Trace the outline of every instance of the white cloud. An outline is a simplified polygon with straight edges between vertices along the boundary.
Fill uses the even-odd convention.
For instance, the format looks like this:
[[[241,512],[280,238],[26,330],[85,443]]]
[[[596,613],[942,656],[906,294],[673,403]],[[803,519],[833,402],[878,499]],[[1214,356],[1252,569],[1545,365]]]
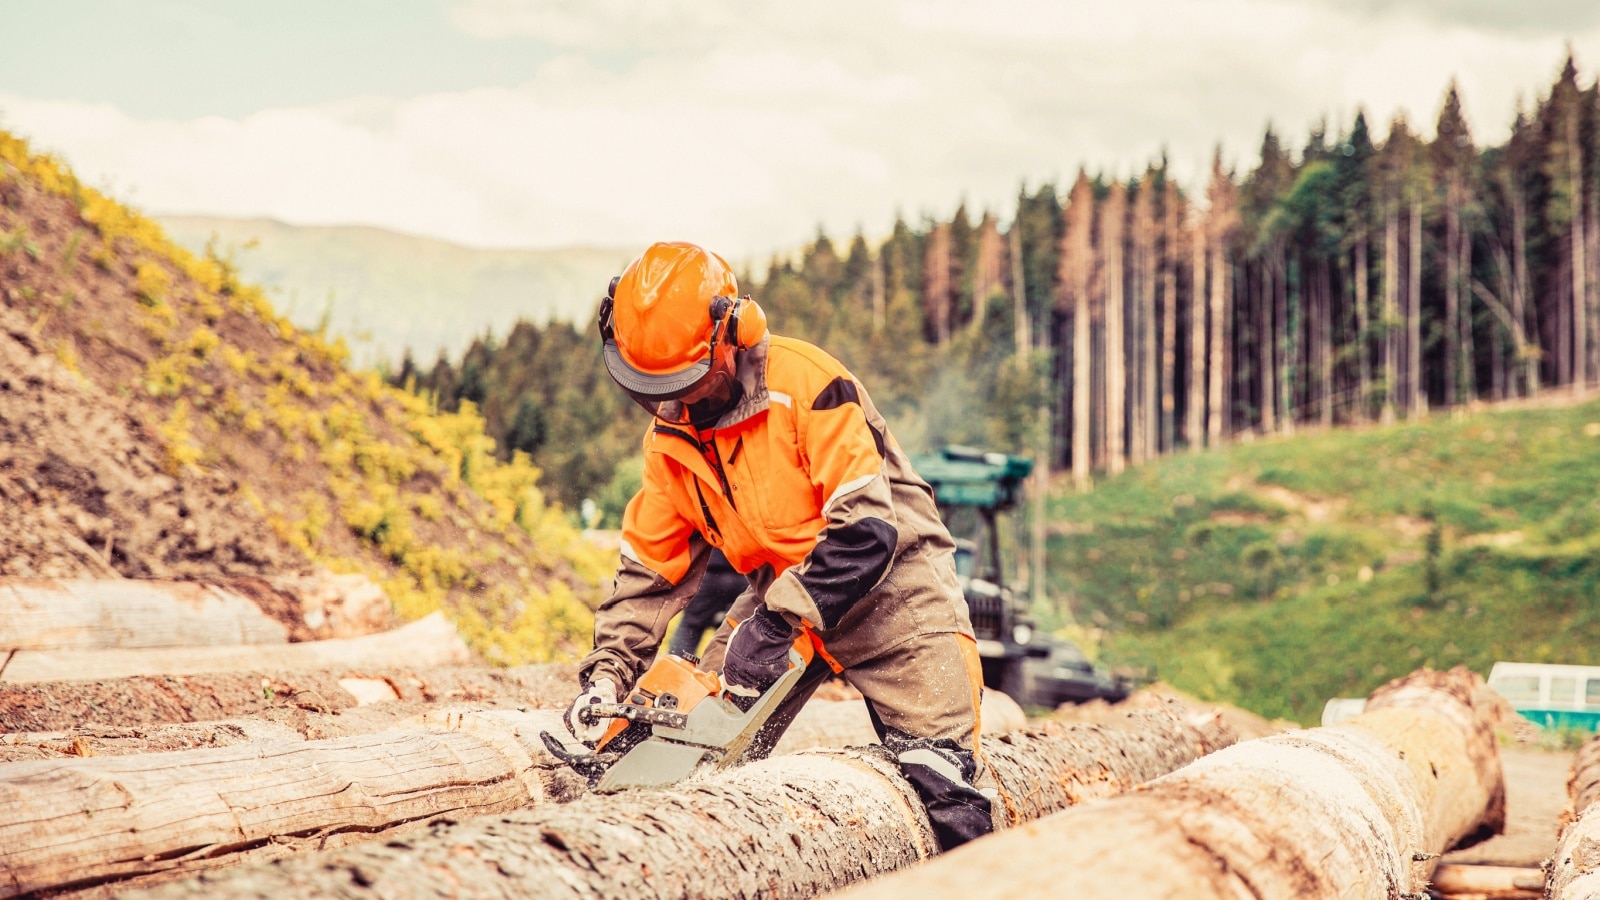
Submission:
[[[1429,132],[1445,85],[1456,74],[1479,140],[1501,140],[1517,97],[1545,89],[1562,61],[1565,36],[1299,0],[1126,0],[1122,3],[1010,0],[981,4],[943,0],[819,0],[803,4],[753,4],[722,0],[464,0],[452,10],[457,26],[486,40],[532,36],[568,49],[524,85],[260,112],[240,118],[181,121],[133,118],[109,107],[0,95],[3,123],[60,152],[90,179],[135,191],[135,202],[153,211],[272,216],[301,223],[364,222],[482,245],[638,244],[665,237],[701,240],[735,257],[757,258],[808,239],[819,222],[841,238],[858,226],[883,234],[897,211],[946,215],[963,199],[975,208],[1009,209],[1020,181],[1070,178],[1080,164],[1126,177],[1168,147],[1181,176],[1199,172],[1220,140],[1229,159],[1247,166],[1269,119],[1293,146],[1322,115],[1338,130],[1364,105],[1378,131],[1397,108]],[[1570,35],[1582,62],[1600,63],[1600,28]]]

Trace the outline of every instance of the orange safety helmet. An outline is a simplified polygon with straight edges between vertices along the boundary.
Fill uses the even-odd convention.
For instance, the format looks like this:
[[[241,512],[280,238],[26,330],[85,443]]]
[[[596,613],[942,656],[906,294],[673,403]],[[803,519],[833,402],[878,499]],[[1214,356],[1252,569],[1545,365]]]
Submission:
[[[725,260],[697,245],[684,242],[655,243],[613,280],[601,305],[599,321],[607,370],[615,382],[653,415],[670,421],[691,421],[688,408],[700,395],[728,393],[734,383],[734,353],[758,343],[767,333],[765,313],[747,296],[739,298],[736,278]]]

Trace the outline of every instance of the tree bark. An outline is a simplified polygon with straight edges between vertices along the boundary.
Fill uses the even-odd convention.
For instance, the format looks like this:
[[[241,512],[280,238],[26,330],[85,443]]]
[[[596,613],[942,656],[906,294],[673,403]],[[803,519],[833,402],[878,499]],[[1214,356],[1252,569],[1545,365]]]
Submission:
[[[1397,208],[1392,200],[1385,218],[1385,229],[1382,316],[1385,389],[1379,420],[1385,425],[1395,421],[1399,384],[1398,357],[1396,344],[1399,331],[1398,298],[1399,284],[1398,217]]]
[[[1189,362],[1189,375],[1186,437],[1191,451],[1200,450],[1204,445],[1203,430],[1205,419],[1206,385],[1206,339],[1207,335],[1206,298],[1206,236],[1204,222],[1197,220],[1193,227],[1190,301]]]
[[[430,713],[417,727],[326,741],[249,743],[241,746],[119,757],[15,763],[0,766],[0,891],[5,896],[275,858],[300,849],[321,849],[374,838],[403,826],[416,827],[442,816],[457,817],[505,812],[542,801],[554,793],[577,794],[582,782],[544,750],[538,733],[561,728],[559,712]]]
[[[1370,700],[1367,713],[1336,726],[1267,737],[1235,745],[1127,795],[1060,813],[1009,834],[962,847],[938,861],[845,895],[852,900],[895,897],[1007,898],[1057,895],[1066,884],[1078,900],[1161,898],[1391,898],[1417,895],[1424,889],[1436,855],[1460,841],[1500,829],[1504,818],[1504,786],[1489,708],[1471,705],[1476,676],[1460,668],[1449,673],[1419,672],[1379,689]]]
[[[1356,243],[1354,272],[1355,286],[1355,300],[1357,320],[1357,337],[1355,344],[1358,362],[1358,373],[1357,420],[1362,422],[1370,420],[1371,384],[1369,302],[1368,251],[1367,234],[1363,229]]]
[[[565,706],[577,693],[576,667],[568,663],[502,669],[463,667],[402,669],[386,668],[301,671],[264,667],[246,672],[177,676],[137,676],[129,679],[51,682],[0,686],[0,732],[54,732],[88,727],[141,728],[159,724],[200,722],[243,717],[279,716],[296,710],[331,719],[355,709],[364,701],[350,689],[370,691],[380,685],[402,703],[499,700],[537,707]],[[318,719],[295,715],[300,731],[318,724]]]
[[[1228,367],[1226,349],[1227,304],[1230,293],[1230,281],[1225,257],[1223,234],[1213,234],[1210,249],[1210,318],[1209,375],[1207,387],[1208,409],[1206,432],[1208,446],[1216,447],[1222,444],[1224,431],[1224,389]]]
[[[444,614],[437,612],[393,631],[369,636],[275,645],[41,651],[17,650],[0,670],[0,682],[15,684],[70,679],[102,679],[154,674],[191,674],[253,670],[264,668],[302,669],[412,665],[425,666],[468,665],[476,660]]]
[[[1178,309],[1177,294],[1179,258],[1178,249],[1181,239],[1179,200],[1174,181],[1166,181],[1163,204],[1164,236],[1163,249],[1161,346],[1161,436],[1157,452],[1170,452],[1176,444],[1175,400],[1176,392],[1176,332]]]
[[[1447,407],[1454,406],[1458,402],[1457,391],[1461,373],[1460,358],[1458,349],[1460,332],[1459,307],[1461,276],[1458,268],[1459,212],[1457,177],[1452,173],[1446,192],[1445,227],[1446,232],[1445,315],[1445,350],[1446,368],[1444,384],[1444,402]]]
[[[1588,334],[1585,250],[1584,195],[1581,156],[1582,152],[1579,140],[1579,116],[1569,113],[1566,124],[1569,171],[1571,190],[1570,213],[1571,217],[1570,238],[1571,249],[1572,309],[1571,315],[1572,355],[1571,368],[1573,393],[1581,395],[1586,390],[1589,378],[1587,340]]]
[[[1269,435],[1275,432],[1277,425],[1275,413],[1277,372],[1275,359],[1276,333],[1273,292],[1269,263],[1264,255],[1256,265],[1258,289],[1257,294],[1258,359],[1259,377],[1261,383],[1260,396],[1260,429],[1263,435]]]
[[[1407,361],[1407,416],[1412,419],[1426,412],[1426,392],[1422,383],[1421,307],[1422,245],[1421,210],[1419,201],[1413,197],[1409,207],[1410,236],[1408,241],[1409,255],[1407,303],[1408,350]]]
[[[937,851],[925,814],[911,787],[877,750],[819,750],[769,759],[670,789],[587,796],[575,801],[431,828],[429,833],[195,879],[158,888],[147,897],[242,896],[523,897],[533,888],[545,897],[643,896],[809,897],[915,863]],[[1092,798],[1109,796],[1184,765],[1229,737],[1201,730],[1166,711],[1138,711],[1113,724],[1048,727],[984,741],[984,752],[1000,793],[994,808],[998,826],[1008,827]]]
[[[1072,376],[1071,461],[1074,484],[1081,490],[1089,488],[1091,474],[1091,414],[1092,360],[1090,322],[1090,274],[1092,259],[1093,190],[1085,173],[1081,172],[1069,197],[1062,255],[1063,282],[1069,290],[1072,303]]]
[[[1547,865],[1546,897],[1550,900],[1597,900],[1600,896],[1600,738],[1592,738],[1581,747],[1574,760],[1568,782],[1569,808],[1564,826],[1555,851]]]
[[[289,628],[263,611],[245,595],[220,586],[194,582],[145,581],[126,579],[38,580],[0,579],[0,656],[9,651],[89,650],[112,648],[198,647],[287,643]]]
[[[1124,248],[1124,228],[1127,211],[1126,189],[1119,183],[1115,183],[1102,207],[1101,228],[1105,313],[1105,423],[1107,468],[1115,475],[1125,469],[1128,448],[1126,423],[1127,367],[1125,315],[1126,305],[1125,289],[1126,271]]]

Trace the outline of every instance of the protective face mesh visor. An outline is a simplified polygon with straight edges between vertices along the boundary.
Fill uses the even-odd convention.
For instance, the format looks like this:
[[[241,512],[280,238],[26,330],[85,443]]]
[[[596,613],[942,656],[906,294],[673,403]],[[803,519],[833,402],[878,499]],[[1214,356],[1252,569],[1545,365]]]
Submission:
[[[622,355],[614,340],[605,340],[604,345],[604,360],[608,373],[627,395],[652,415],[670,421],[676,421],[682,417],[682,404],[677,401],[695,390],[712,370],[711,356],[704,358],[677,372],[658,375],[644,372],[633,367]]]

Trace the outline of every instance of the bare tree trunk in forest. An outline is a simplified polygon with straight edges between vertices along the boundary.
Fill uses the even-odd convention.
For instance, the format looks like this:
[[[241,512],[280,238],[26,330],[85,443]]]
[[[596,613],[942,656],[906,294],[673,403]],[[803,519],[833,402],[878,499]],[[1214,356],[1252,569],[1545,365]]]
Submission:
[[[1174,182],[1169,179],[1165,186],[1163,205],[1163,262],[1161,345],[1161,438],[1159,451],[1171,452],[1176,445],[1175,401],[1177,380],[1176,353],[1178,306],[1178,249],[1181,243],[1181,232],[1178,196]]]
[[[1293,400],[1295,382],[1296,346],[1297,339],[1294,318],[1291,314],[1288,293],[1288,269],[1283,246],[1279,244],[1273,248],[1269,264],[1274,275],[1276,315],[1275,342],[1280,359],[1279,372],[1279,424],[1281,433],[1288,435],[1294,433],[1296,410]]]
[[[1216,447],[1221,445],[1223,437],[1223,393],[1226,365],[1225,347],[1226,305],[1228,282],[1221,239],[1214,235],[1210,249],[1210,330],[1208,379],[1207,388],[1208,412],[1206,429],[1208,446]]]
[[[1223,750],[1138,791],[1064,811],[1021,829],[966,845],[930,863],[845,893],[839,900],[884,900],[901,897],[974,900],[1063,895],[1066,884],[1075,900],[1147,900],[1261,897],[1311,900],[1423,897],[1438,855],[1455,845],[1501,831],[1505,819],[1504,780],[1489,706],[1473,704],[1471,674],[1461,667],[1448,673],[1422,671],[1378,690],[1363,714],[1334,726],[1263,737]]]
[[[1196,451],[1204,447],[1202,435],[1205,407],[1206,347],[1207,327],[1205,305],[1206,269],[1206,236],[1203,222],[1198,217],[1192,229],[1193,255],[1191,269],[1188,396],[1186,437],[1191,451]]]
[[[1331,427],[1334,421],[1333,360],[1333,345],[1332,322],[1333,292],[1330,273],[1330,266],[1327,258],[1319,258],[1317,264],[1318,280],[1320,299],[1318,307],[1318,327],[1319,353],[1318,364],[1321,422],[1324,427]]]
[[[1460,335],[1458,343],[1460,360],[1461,384],[1465,403],[1477,399],[1478,394],[1473,327],[1474,323],[1471,288],[1473,259],[1472,234],[1464,221],[1458,230],[1459,260],[1457,267],[1459,282],[1459,295]],[[1498,355],[1494,371],[1498,374]]]
[[[1258,351],[1261,387],[1260,392],[1260,429],[1263,435],[1271,435],[1277,427],[1275,416],[1276,392],[1276,370],[1274,356],[1276,337],[1276,326],[1274,322],[1272,283],[1268,258],[1264,254],[1257,266],[1258,278],[1257,307]]]
[[[976,338],[982,334],[990,299],[1003,288],[1002,268],[1005,251],[1005,243],[999,232],[997,219],[993,214],[986,212],[980,222],[974,283],[972,319],[968,324],[969,333]]]
[[[1370,314],[1369,298],[1368,255],[1369,250],[1367,236],[1364,227],[1358,238],[1355,250],[1355,300],[1357,319],[1357,338],[1355,345],[1358,361],[1358,384],[1357,421],[1368,421],[1371,416]]]
[[[1030,315],[1028,309],[1022,247],[1020,222],[1014,222],[1009,234],[1009,244],[1011,264],[1015,352],[1019,361],[1026,361],[1031,351],[1032,340]],[[1041,456],[1041,465],[1048,465]]]
[[[881,247],[879,252],[874,259],[871,276],[871,296],[873,332],[878,333],[882,331],[886,323],[886,291],[885,264]]]
[[[1586,264],[1585,280],[1586,288],[1585,302],[1588,331],[1585,345],[1587,349],[1586,371],[1590,373],[1590,377],[1600,377],[1600,364],[1596,358],[1600,353],[1600,311],[1595,308],[1600,290],[1600,183],[1591,184],[1588,207],[1589,211],[1585,232],[1586,238],[1585,260]]]
[[[1528,335],[1537,336],[1539,332],[1534,316],[1536,312],[1528,301],[1530,294],[1526,250],[1526,201],[1521,188],[1513,184],[1510,189],[1513,226],[1512,242],[1513,296],[1514,314]],[[1540,385],[1540,371],[1539,360],[1534,353],[1529,352],[1527,358],[1520,360],[1524,373],[1524,389],[1526,396],[1538,396]]]
[[[1399,376],[1397,366],[1398,310],[1399,268],[1398,234],[1398,209],[1392,204],[1386,213],[1385,232],[1383,288],[1383,311],[1384,369],[1385,385],[1380,420],[1383,424],[1390,424],[1395,421]]]
[[[1126,267],[1124,263],[1124,234],[1127,211],[1126,189],[1119,183],[1114,183],[1101,210],[1101,236],[1105,307],[1105,361],[1106,383],[1105,432],[1107,436],[1107,462],[1109,471],[1114,474],[1124,471],[1127,451],[1126,424],[1127,372],[1125,346],[1125,299]]]
[[[829,750],[768,759],[670,789],[629,791],[479,818],[408,834],[403,840],[367,844],[159,887],[146,897],[365,896],[392,898],[523,894],[533,885],[543,897],[813,897],[924,860],[938,850],[921,803],[893,763],[870,750]],[[1101,725],[1053,725],[984,742],[985,755],[1000,795],[994,806],[998,827],[1012,827],[1092,798],[1109,796],[1174,770],[1231,739],[1214,727],[1202,732],[1164,711],[1140,711]]]
[[[924,289],[924,301],[928,316],[933,326],[933,338],[936,346],[941,346],[949,341],[951,334],[951,320],[952,288],[950,276],[951,268],[951,236],[949,224],[936,225],[929,236],[925,262]]]
[[[1072,352],[1072,417],[1071,436],[1072,470],[1075,485],[1081,490],[1089,488],[1091,468],[1091,445],[1090,441],[1092,369],[1090,319],[1090,272],[1092,261],[1092,220],[1093,190],[1085,173],[1080,171],[1078,180],[1069,196],[1061,262],[1064,285],[1071,294],[1073,331]]]
[[[1141,291],[1139,299],[1141,322],[1141,354],[1142,374],[1140,379],[1142,420],[1141,425],[1141,459],[1152,459],[1158,455],[1158,370],[1156,354],[1157,313],[1156,298],[1157,261],[1156,256],[1157,226],[1154,217],[1154,188],[1150,187],[1145,199],[1146,210],[1141,241]],[[1148,174],[1145,181],[1152,181]]]
[[[1575,394],[1585,393],[1589,379],[1587,339],[1588,335],[1585,250],[1584,197],[1578,115],[1568,115],[1567,120],[1567,137],[1569,172],[1571,188],[1571,226],[1570,230],[1572,293],[1571,331],[1572,345],[1572,389]]]
[[[1459,202],[1456,177],[1453,173],[1446,190],[1445,228],[1446,232],[1445,245],[1446,268],[1445,277],[1445,353],[1444,404],[1451,408],[1458,403],[1458,386],[1461,374],[1459,347],[1460,327],[1458,305],[1460,294],[1461,276],[1458,268]]]
[[[1422,237],[1420,200],[1413,198],[1409,208],[1410,235],[1409,244],[1410,255],[1407,321],[1408,333],[1407,345],[1409,349],[1407,359],[1408,377],[1407,417],[1414,418],[1426,412],[1426,394],[1422,381],[1421,315]]]

